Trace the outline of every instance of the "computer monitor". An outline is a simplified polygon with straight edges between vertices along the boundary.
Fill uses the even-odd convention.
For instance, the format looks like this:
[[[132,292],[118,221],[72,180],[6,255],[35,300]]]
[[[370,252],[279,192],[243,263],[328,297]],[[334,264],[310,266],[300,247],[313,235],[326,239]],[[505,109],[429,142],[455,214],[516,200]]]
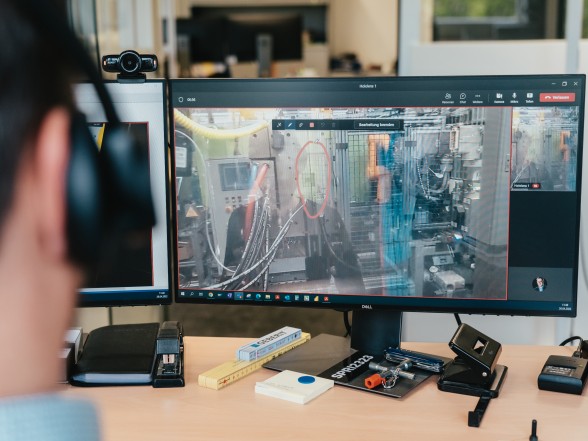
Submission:
[[[150,80],[143,83],[129,83],[107,82],[106,86],[122,122],[146,148],[144,153],[149,159],[151,187],[157,224],[149,231],[144,232],[145,237],[138,237],[136,232],[115,242],[104,239],[108,246],[96,267],[87,279],[86,287],[80,290],[79,302],[80,306],[100,306],[168,304],[172,301],[171,281],[172,273],[169,268],[171,250],[168,193],[168,179],[167,104],[164,81]],[[76,84],[74,91],[78,108],[86,115],[89,127],[99,146],[109,130],[100,101],[91,82]]]
[[[179,41],[186,46],[190,63],[205,62],[225,62],[228,55],[228,46],[226,42],[227,34],[227,23],[226,19],[222,17],[216,18],[189,18],[176,20],[176,31]]]
[[[260,36],[267,36],[271,41],[268,55],[272,61],[293,60],[301,60],[303,56],[302,42],[303,24],[302,16],[298,14],[288,14],[269,13],[265,14],[232,14],[227,17],[227,28],[228,50],[230,55],[235,55],[239,61],[260,61]]]
[[[400,327],[397,311],[416,311],[573,317],[576,313],[585,81],[584,75],[282,79],[264,80],[173,80],[171,86],[176,192],[177,302],[346,309],[354,310],[352,344],[373,341],[377,335],[399,339]]]
[[[240,13],[218,14],[207,15],[203,14],[176,21],[177,35],[189,47],[190,62],[225,62],[228,56],[235,56],[239,62],[259,61],[259,37],[265,35],[271,39],[270,58],[275,61],[294,60],[301,60],[303,56],[302,38],[303,30],[303,18],[300,14],[292,13],[261,12],[257,14]]]

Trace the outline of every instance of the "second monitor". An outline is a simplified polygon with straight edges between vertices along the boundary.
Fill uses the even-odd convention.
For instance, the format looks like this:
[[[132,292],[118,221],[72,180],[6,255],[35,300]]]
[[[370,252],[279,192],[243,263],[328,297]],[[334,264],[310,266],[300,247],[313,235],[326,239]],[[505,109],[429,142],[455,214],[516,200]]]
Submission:
[[[95,250],[103,253],[103,257],[86,282],[86,287],[81,290],[80,306],[99,306],[165,304],[171,303],[170,238],[170,228],[168,204],[167,154],[166,99],[164,81],[148,81],[143,83],[127,83],[107,82],[106,86],[125,129],[140,141],[140,145],[145,146],[142,154],[148,157],[151,188],[154,204],[156,224],[152,229],[126,236],[114,243],[106,237],[104,250]],[[75,86],[75,96],[79,108],[86,116],[89,128],[99,148],[111,129],[105,118],[101,103],[91,83],[82,83]]]

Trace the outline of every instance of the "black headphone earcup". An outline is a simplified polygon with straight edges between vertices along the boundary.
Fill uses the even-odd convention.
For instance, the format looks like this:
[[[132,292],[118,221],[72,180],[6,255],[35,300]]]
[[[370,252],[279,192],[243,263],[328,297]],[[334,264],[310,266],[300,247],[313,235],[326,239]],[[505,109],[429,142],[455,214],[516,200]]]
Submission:
[[[149,170],[149,155],[146,138],[143,143],[138,141],[132,133],[133,124],[119,124],[108,126],[105,132],[100,155],[100,162],[105,194],[105,208],[107,221],[115,221],[118,225],[110,225],[116,230],[127,230],[149,228],[154,224],[154,212],[152,200],[150,175]],[[137,129],[143,125],[136,125]]]
[[[69,255],[74,262],[84,265],[89,265],[96,260],[104,229],[104,215],[102,187],[98,148],[88,126],[85,116],[79,112],[73,112],[71,120],[70,137],[71,148],[66,183],[67,211],[67,228]]]
[[[75,262],[88,267],[99,260],[104,247],[109,245],[108,240],[118,240],[124,232],[151,228],[155,218],[152,200],[147,146],[140,143],[130,134],[128,125],[107,123],[102,129],[102,140],[100,149],[89,129],[85,116],[79,112],[73,112],[71,124],[71,149],[67,180],[67,221],[69,256]]]

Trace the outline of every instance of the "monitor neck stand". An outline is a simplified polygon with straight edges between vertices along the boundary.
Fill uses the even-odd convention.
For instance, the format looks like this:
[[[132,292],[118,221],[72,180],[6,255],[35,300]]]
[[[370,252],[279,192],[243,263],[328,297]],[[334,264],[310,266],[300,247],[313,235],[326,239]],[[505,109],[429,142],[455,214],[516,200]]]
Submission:
[[[438,382],[438,388],[444,391],[481,397],[474,411],[470,411],[468,417],[468,426],[478,428],[491,398],[497,398],[507,373],[507,367],[497,364],[501,351],[501,344],[465,324],[461,324],[449,344],[450,348],[457,354],[456,358],[446,366]]]
[[[350,341],[351,348],[370,355],[382,356],[385,350],[391,347],[400,348],[402,327],[402,312],[387,310],[377,310],[361,309],[353,311],[352,321],[351,342]]]

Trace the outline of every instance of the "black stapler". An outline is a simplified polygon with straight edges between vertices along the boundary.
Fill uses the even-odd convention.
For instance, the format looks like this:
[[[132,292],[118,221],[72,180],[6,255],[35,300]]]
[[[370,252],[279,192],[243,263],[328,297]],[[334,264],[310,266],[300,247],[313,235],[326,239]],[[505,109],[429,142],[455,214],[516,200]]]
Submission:
[[[153,377],[153,387],[157,388],[176,387],[182,387],[185,385],[183,368],[184,356],[183,333],[180,322],[174,321],[165,321],[161,326],[158,333],[156,347],[155,371]]]

